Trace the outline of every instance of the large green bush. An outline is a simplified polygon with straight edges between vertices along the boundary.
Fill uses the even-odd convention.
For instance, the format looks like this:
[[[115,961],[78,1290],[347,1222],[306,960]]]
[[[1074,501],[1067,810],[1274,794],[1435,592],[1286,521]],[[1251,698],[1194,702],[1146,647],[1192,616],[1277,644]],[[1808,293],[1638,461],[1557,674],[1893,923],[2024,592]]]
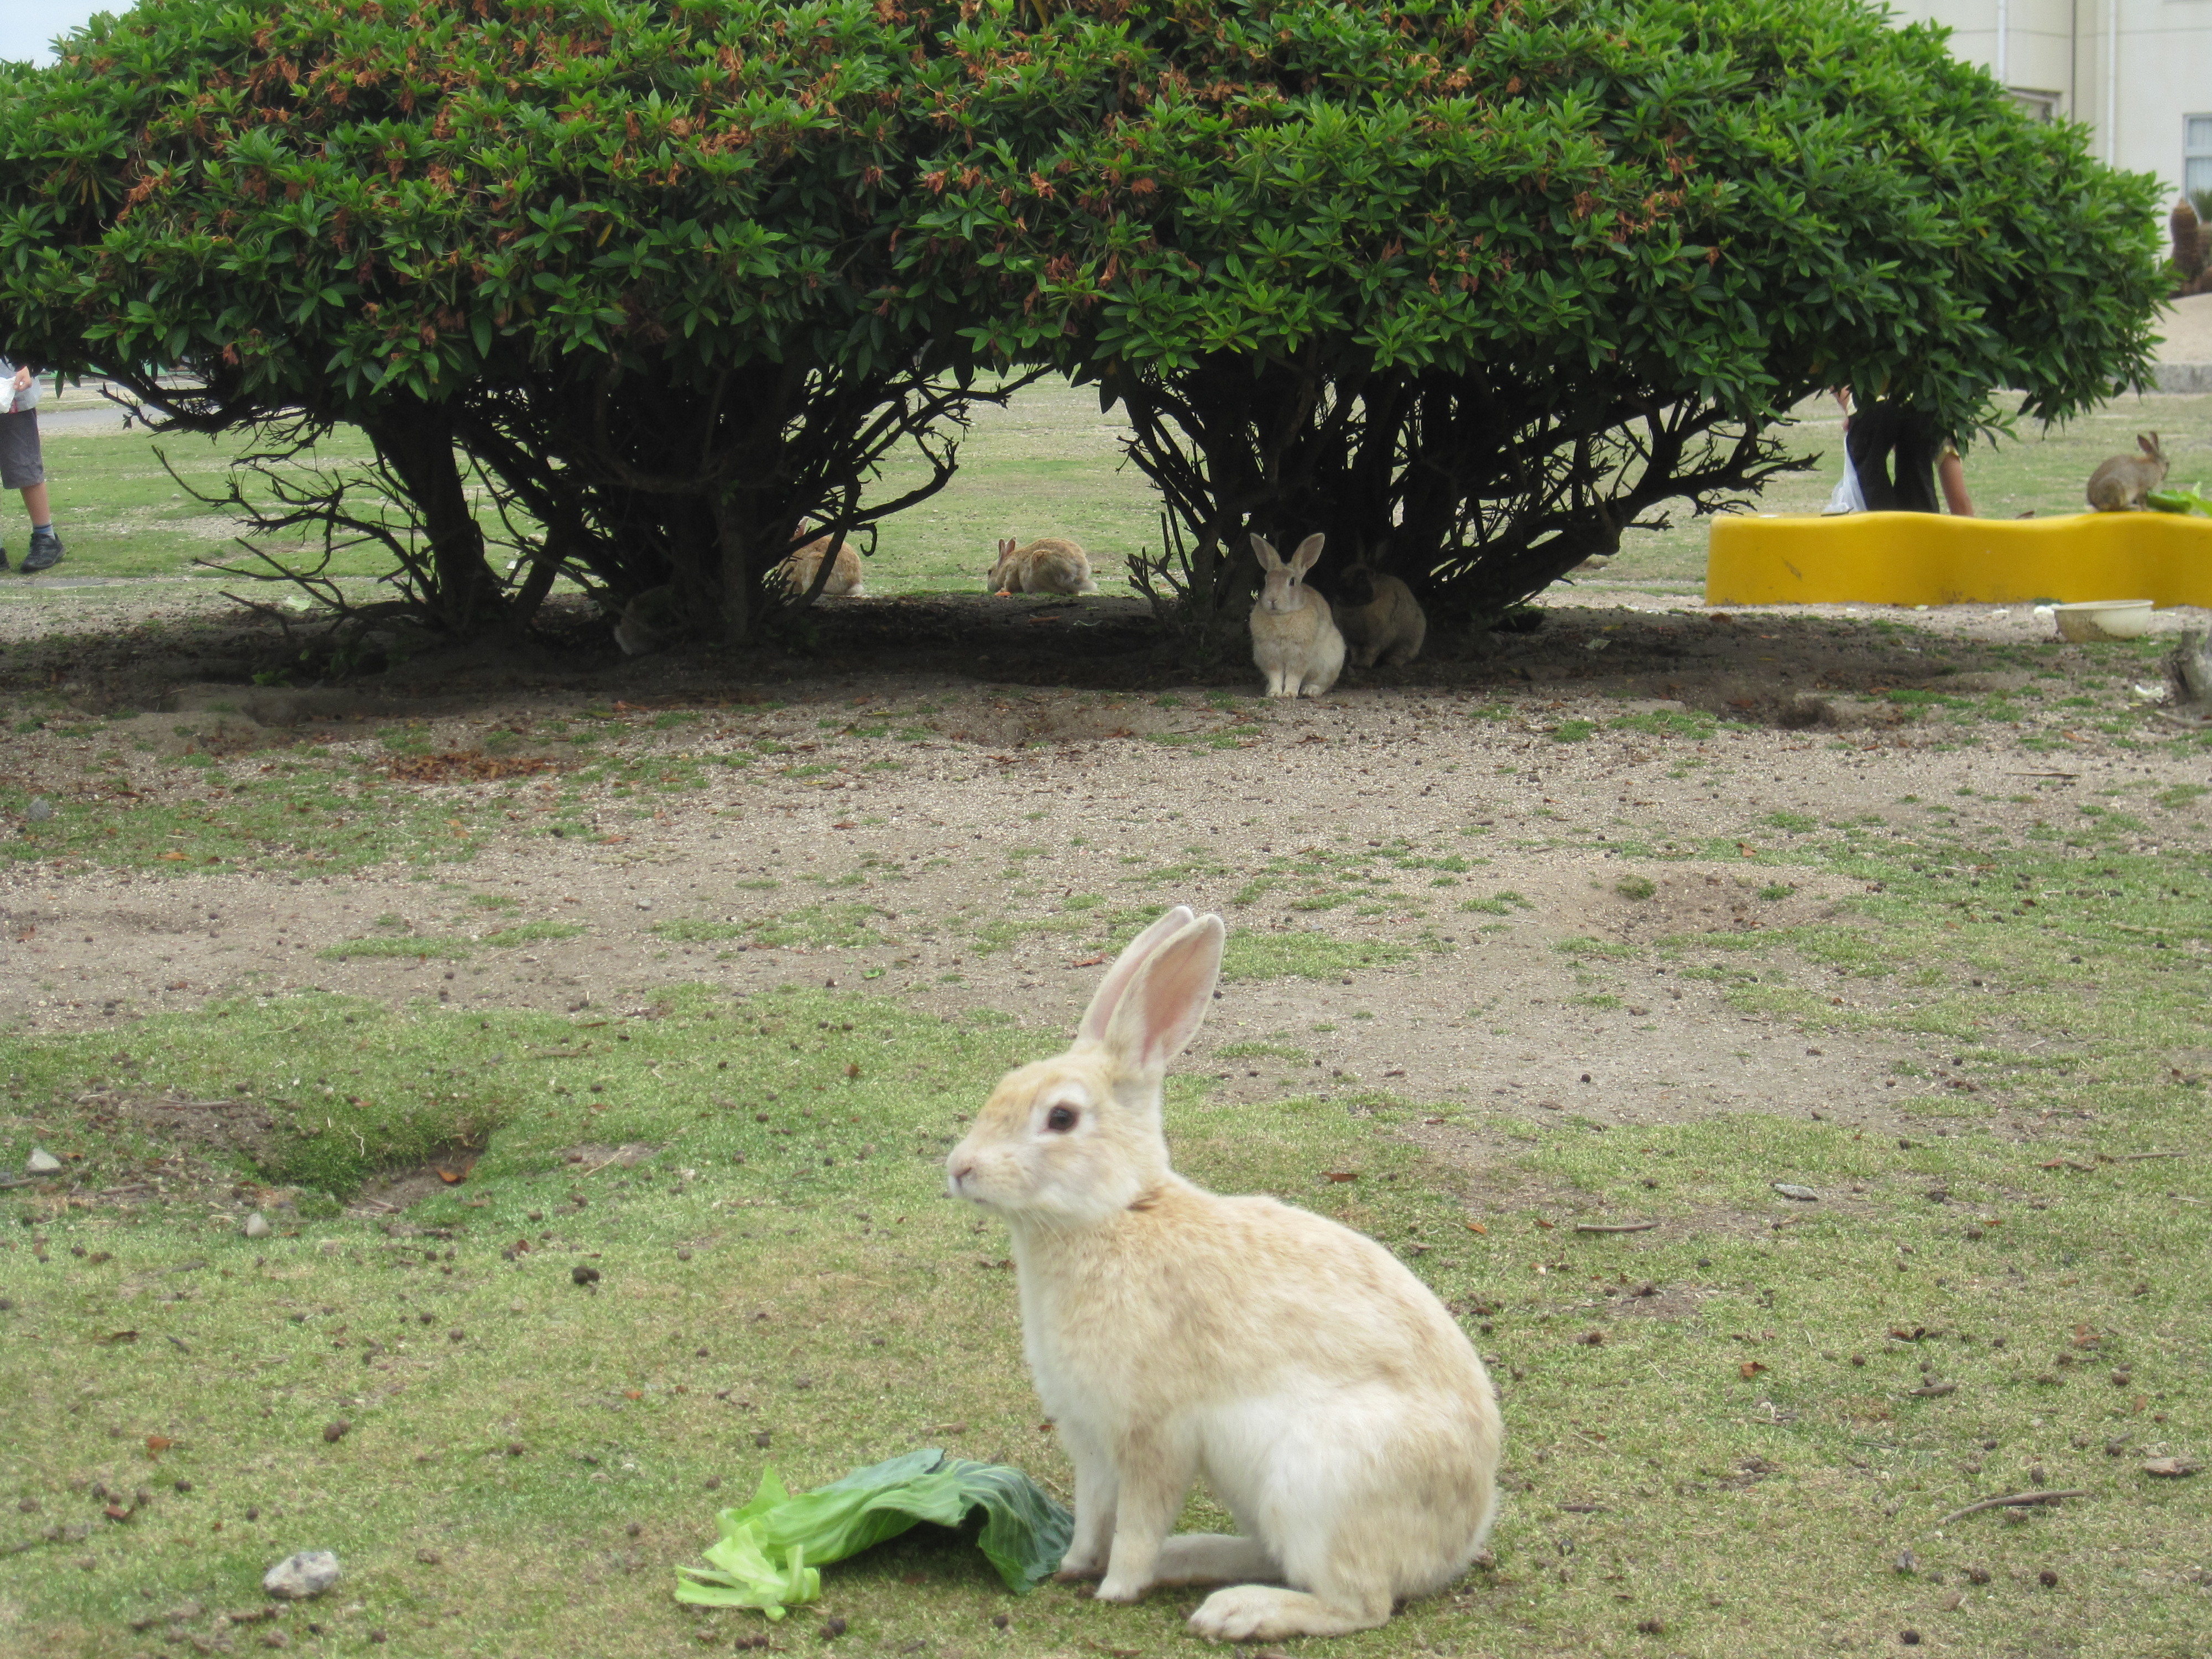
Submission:
[[[1036,131],[1036,106],[1062,122],[1041,149],[977,146],[966,172],[947,155],[933,230],[981,241],[1034,288],[991,337],[1009,350],[1056,350],[1130,410],[1138,463],[1159,483],[1188,538],[1176,586],[1210,603],[1243,591],[1215,562],[1253,526],[1286,544],[1313,530],[1486,610],[1532,593],[1671,498],[1704,508],[1744,495],[1784,459],[1777,423],[1805,394],[1842,385],[1964,442],[2007,413],[2062,418],[2144,378],[2158,292],[2155,185],[2096,164],[2080,127],[2032,122],[1986,74],[1948,57],[1940,31],[1888,28],[1880,10],[1853,0],[1518,0],[1352,8],[1316,0],[1256,0],[1246,4],[1132,6],[1115,21],[1063,26],[1072,66],[1055,76],[1020,68],[1037,50],[1012,12],[976,29],[979,73],[1000,105],[974,118],[988,131]]]
[[[2153,184],[2097,165],[2079,128],[2030,123],[1988,77],[1856,0],[1498,0],[1354,8],[1322,0],[153,0],[76,35],[64,64],[0,86],[0,314],[17,351],[119,376],[200,427],[283,416],[362,423],[428,538],[416,590],[454,629],[526,611],[562,568],[622,594],[672,581],[701,627],[742,637],[764,577],[810,515],[862,526],[900,504],[869,496],[873,468],[900,444],[922,445],[943,483],[971,375],[985,367],[1052,368],[1093,381],[1133,420],[1133,458],[1160,486],[1176,533],[1157,568],[1164,596],[1225,619],[1249,581],[1243,531],[1291,541],[1315,529],[1478,612],[1530,593],[1672,501],[1709,509],[1791,462],[1778,427],[1805,393],[1843,384],[1903,422],[1965,441],[2011,411],[2059,418],[2143,377],[2159,285]],[[509,586],[487,566],[466,479],[474,467],[525,526],[530,555]]]
[[[924,493],[951,475],[945,432],[973,365],[957,289],[889,282],[940,83],[963,72],[945,48],[953,9],[714,0],[626,5],[579,0],[145,0],[132,13],[90,23],[51,71],[17,70],[0,96],[0,311],[15,349],[50,363],[111,374],[189,426],[213,428],[287,415],[360,423],[417,516],[429,550],[413,578],[424,608],[451,629],[472,630],[535,599],[563,565],[622,595],[672,580],[694,621],[742,636],[762,581],[810,516],[860,528],[898,504],[864,499],[873,466],[900,443],[919,442],[937,462]],[[508,592],[487,563],[467,478],[472,463],[532,529],[535,555]]]

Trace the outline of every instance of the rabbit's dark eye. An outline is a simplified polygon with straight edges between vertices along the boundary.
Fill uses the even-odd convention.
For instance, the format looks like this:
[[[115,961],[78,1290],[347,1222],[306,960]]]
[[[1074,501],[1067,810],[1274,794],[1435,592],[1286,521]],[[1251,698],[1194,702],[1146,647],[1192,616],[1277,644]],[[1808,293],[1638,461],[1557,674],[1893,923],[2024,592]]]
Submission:
[[[1073,1130],[1079,1120],[1079,1115],[1073,1109],[1062,1105],[1054,1107],[1048,1112],[1046,1121],[1046,1127],[1049,1132],[1064,1133]]]

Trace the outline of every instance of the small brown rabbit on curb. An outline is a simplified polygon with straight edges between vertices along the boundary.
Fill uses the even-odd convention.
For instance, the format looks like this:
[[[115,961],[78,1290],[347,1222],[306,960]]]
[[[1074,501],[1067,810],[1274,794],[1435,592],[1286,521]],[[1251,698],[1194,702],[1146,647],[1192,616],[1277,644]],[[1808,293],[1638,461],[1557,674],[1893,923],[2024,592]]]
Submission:
[[[1012,538],[1002,539],[997,544],[998,557],[987,579],[987,591],[1004,597],[1014,593],[1054,593],[1081,596],[1096,595],[1100,592],[1091,568],[1085,550],[1078,544],[1065,538],[1046,538],[1021,547]]]
[[[1074,1465],[1074,1526],[1060,1578],[1099,1577],[1098,1601],[1133,1603],[1157,1585],[1219,1584],[1188,1620],[1198,1637],[1233,1642],[1334,1636],[1385,1625],[1396,1601],[1434,1594],[1468,1571],[1492,1524],[1503,1429],[1492,1384],[1474,1346],[1436,1295],[1389,1249],[1346,1226],[1265,1196],[1219,1196],[1176,1173],[1163,1129],[1167,1067],[1195,1036],[1213,998],[1226,932],[1219,917],[1175,906],[1127,945],[1102,981],[1067,1051],[1002,1078],[946,1162],[950,1191],[1008,1224],[1026,1355],[1038,1395]],[[1188,1490],[1201,1479],[1237,1522],[1236,1534],[1175,1534]]]
[[[794,598],[803,596],[811,587],[830,540],[823,535],[796,550],[779,568],[779,576]],[[832,571],[822,591],[822,598],[866,597],[860,557],[851,542],[839,541]]]
[[[1425,638],[1426,617],[1408,586],[1398,577],[1376,571],[1363,562],[1347,568],[1338,575],[1335,621],[1345,638],[1350,665],[1364,671],[1381,660],[1385,666],[1399,667],[1418,658]]]
[[[2115,456],[2099,465],[2087,484],[2087,499],[2091,507],[2099,511],[2144,510],[2146,493],[2162,483],[2169,466],[2160,446],[2160,434],[2137,434],[2141,454]]]
[[[1248,618],[1255,663],[1266,676],[1269,697],[1321,696],[1329,690],[1342,671],[1346,652],[1344,637],[1336,627],[1329,599],[1302,581],[1321,553],[1325,538],[1317,533],[1304,539],[1287,564],[1267,541],[1255,532],[1250,540],[1265,575],[1264,586]]]

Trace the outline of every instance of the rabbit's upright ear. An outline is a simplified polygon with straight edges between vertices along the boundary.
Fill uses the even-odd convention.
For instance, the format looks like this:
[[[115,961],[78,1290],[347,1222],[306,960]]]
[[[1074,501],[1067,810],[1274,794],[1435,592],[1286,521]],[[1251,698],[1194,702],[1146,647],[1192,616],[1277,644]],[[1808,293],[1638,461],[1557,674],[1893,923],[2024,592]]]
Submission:
[[[1209,915],[1193,920],[1150,954],[1120,1000],[1107,1024],[1104,1042],[1118,1070],[1139,1076],[1157,1075],[1186,1046],[1206,1017],[1220,969],[1226,930],[1218,915]]]
[[[1115,1008],[1135,975],[1157,948],[1191,923],[1194,913],[1186,906],[1173,906],[1130,942],[1109,969],[1078,1027],[1078,1041],[1102,1041]]]
[[[2139,443],[2149,458],[2155,460],[2163,458],[2160,445],[2160,435],[2154,431],[2146,436],[2139,434]]]
[[[1263,569],[1270,571],[1281,568],[1283,562],[1273,546],[1255,532],[1250,537],[1255,556]]]
[[[1318,532],[1309,537],[1299,545],[1291,562],[1294,570],[1302,574],[1312,567],[1321,555],[1326,537]]]

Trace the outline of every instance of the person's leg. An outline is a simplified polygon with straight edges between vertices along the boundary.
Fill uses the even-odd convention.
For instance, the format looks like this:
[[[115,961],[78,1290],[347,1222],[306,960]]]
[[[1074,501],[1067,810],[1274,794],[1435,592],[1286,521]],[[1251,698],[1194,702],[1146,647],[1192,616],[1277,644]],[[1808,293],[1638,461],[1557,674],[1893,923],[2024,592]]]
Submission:
[[[4,445],[8,463],[5,484],[21,490],[32,526],[28,544],[20,568],[27,574],[46,570],[62,562],[64,548],[52,525],[50,499],[46,480],[35,410],[5,416],[9,429]]]
[[[1938,479],[1948,510],[1954,516],[1975,517],[1975,509],[1965,483],[1961,459],[1954,450],[1947,447],[1938,463]]]

